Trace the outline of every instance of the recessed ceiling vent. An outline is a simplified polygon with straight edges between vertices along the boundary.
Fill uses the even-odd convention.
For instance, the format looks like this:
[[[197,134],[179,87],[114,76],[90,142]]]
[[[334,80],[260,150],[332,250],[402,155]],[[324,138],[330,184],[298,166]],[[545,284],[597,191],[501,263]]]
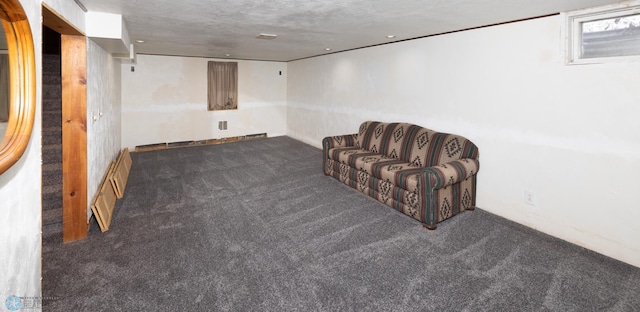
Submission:
[[[277,38],[277,36],[278,35],[274,34],[261,33],[257,35],[256,38],[260,39],[271,40]]]

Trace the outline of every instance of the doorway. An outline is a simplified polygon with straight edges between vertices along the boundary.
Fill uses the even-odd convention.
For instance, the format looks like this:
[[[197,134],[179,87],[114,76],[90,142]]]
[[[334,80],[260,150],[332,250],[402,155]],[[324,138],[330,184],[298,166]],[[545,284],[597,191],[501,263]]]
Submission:
[[[62,242],[70,242],[86,238],[88,233],[87,209],[88,205],[87,190],[87,143],[86,80],[86,38],[82,32],[77,29],[44,3],[42,9],[43,25],[60,36],[60,126],[60,141],[61,147],[60,161],[62,185],[60,195],[62,202],[62,212],[55,217],[61,217]],[[45,126],[51,129],[50,124],[46,124],[43,117],[43,144],[45,140]],[[43,55],[43,80],[44,78],[44,62],[45,55]],[[44,172],[44,158],[43,154],[43,174]],[[43,226],[45,214],[43,209]],[[45,189],[43,176],[43,192]],[[43,88],[43,102],[45,94]],[[45,108],[43,104],[43,116]]]
[[[60,34],[43,25],[42,30],[42,157],[42,236],[62,235],[62,114],[61,75],[60,62],[61,38]]]

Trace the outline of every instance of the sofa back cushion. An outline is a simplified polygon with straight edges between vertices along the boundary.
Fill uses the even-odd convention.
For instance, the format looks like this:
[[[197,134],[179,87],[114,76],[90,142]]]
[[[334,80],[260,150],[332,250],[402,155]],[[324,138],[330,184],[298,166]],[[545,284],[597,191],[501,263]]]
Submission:
[[[369,151],[383,154],[390,157],[401,159],[417,167],[429,167],[464,158],[478,159],[478,149],[473,143],[462,136],[438,132],[412,124],[404,123],[385,123],[374,121],[367,121],[361,124],[358,134],[358,146]]]
[[[393,156],[384,150],[384,146],[392,139],[390,137],[393,133],[393,131],[398,123],[385,123],[373,121],[367,121],[362,123],[359,129],[357,142],[359,147],[372,152],[384,154],[395,158],[399,158],[397,154]]]

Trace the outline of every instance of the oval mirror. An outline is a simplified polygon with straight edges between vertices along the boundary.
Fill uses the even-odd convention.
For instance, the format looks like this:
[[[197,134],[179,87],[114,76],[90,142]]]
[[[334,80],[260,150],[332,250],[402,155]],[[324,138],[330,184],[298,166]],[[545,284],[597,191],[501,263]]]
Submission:
[[[0,0],[0,17],[4,31],[5,45],[0,45],[0,54],[6,55],[6,68],[0,68],[0,82],[5,83],[0,89],[0,134],[4,135],[0,145],[0,174],[4,172],[17,162],[24,152],[30,139],[34,121],[35,111],[35,57],[32,34],[27,16],[18,0]],[[2,104],[3,98],[6,98],[6,103]],[[3,74],[7,81],[2,81]]]

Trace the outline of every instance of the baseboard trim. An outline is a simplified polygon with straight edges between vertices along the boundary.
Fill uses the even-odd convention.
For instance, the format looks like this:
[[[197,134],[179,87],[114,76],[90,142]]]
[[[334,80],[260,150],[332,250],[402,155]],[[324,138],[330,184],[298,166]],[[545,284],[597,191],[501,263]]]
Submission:
[[[239,136],[216,139],[210,139],[194,141],[182,141],[170,142],[136,146],[134,152],[145,152],[152,151],[169,149],[190,147],[208,145],[228,143],[247,140],[251,140],[263,138],[267,138],[267,133],[260,133],[258,134],[254,134]]]

